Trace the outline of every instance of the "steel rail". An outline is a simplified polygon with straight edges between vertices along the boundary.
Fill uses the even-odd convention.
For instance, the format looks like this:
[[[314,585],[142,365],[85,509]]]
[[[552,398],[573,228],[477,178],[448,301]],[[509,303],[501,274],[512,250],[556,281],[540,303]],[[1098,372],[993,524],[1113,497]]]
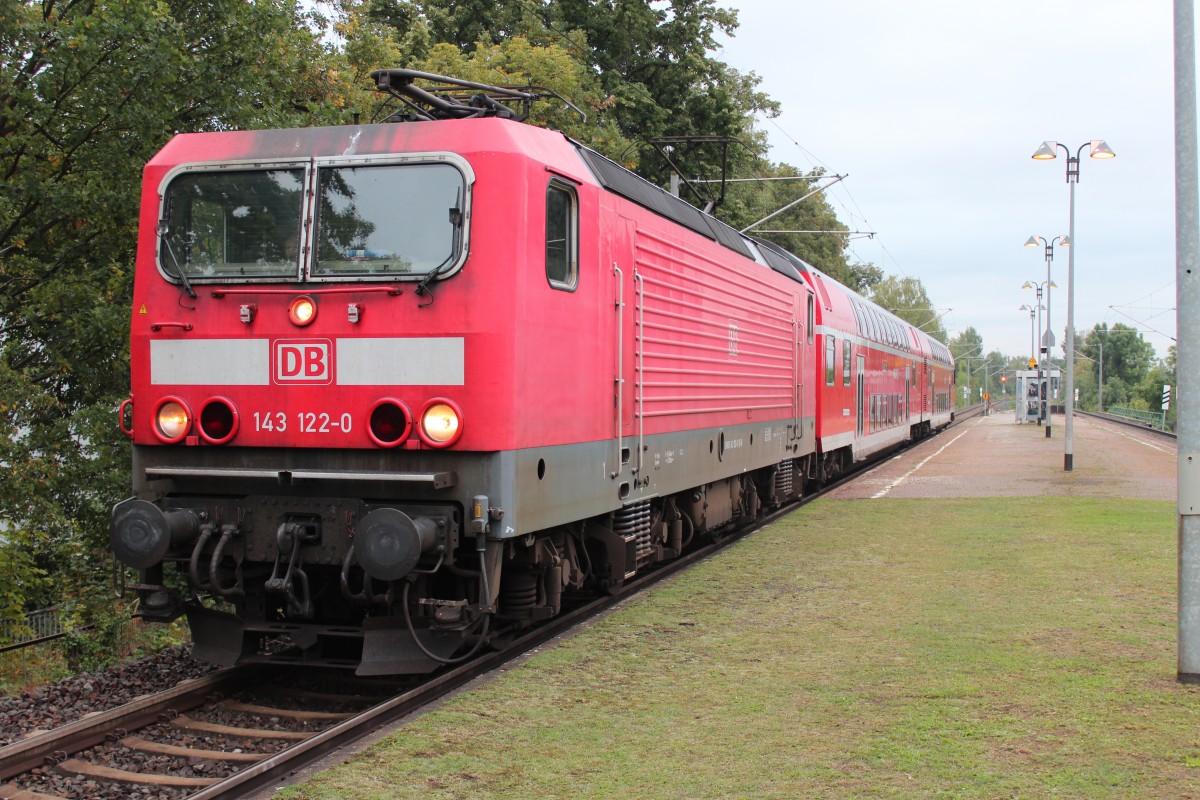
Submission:
[[[132,731],[159,721],[161,715],[171,711],[185,711],[203,705],[213,693],[229,691],[251,681],[264,670],[259,664],[222,670],[203,677],[185,682],[168,690],[143,697],[117,707],[23,739],[0,748],[0,781],[32,770],[55,758],[73,754],[106,741],[107,735],[117,729]]]

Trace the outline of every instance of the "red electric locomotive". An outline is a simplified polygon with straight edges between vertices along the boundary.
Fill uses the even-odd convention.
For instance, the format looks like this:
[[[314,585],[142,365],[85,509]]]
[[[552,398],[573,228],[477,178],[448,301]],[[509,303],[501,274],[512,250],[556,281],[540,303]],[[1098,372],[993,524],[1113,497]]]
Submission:
[[[739,233],[559,133],[523,124],[504,102],[530,103],[537,95],[399,70],[375,72],[380,88],[403,98],[421,122],[346,127],[179,135],[145,169],[131,334],[132,390],[121,420],[134,445],[134,496],[114,506],[110,540],[120,561],[139,570],[140,615],[162,621],[187,613],[198,657],[225,664],[264,657],[264,642],[276,637],[294,644],[282,657],[355,667],[360,674],[418,672],[463,659],[496,636],[558,613],[566,592],[608,589],[703,537],[802,494],[804,484],[948,422],[951,364],[945,348],[779,249]]]

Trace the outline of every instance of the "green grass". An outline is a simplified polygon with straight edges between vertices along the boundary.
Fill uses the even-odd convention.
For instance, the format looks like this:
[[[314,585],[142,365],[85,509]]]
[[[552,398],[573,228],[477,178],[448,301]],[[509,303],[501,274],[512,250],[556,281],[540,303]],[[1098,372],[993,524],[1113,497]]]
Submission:
[[[291,800],[330,798],[1163,798],[1200,797],[1200,690],[1175,682],[1175,511],[1173,503],[1047,498],[1043,499],[820,501],[565,641],[406,726],[343,766],[276,795]]]

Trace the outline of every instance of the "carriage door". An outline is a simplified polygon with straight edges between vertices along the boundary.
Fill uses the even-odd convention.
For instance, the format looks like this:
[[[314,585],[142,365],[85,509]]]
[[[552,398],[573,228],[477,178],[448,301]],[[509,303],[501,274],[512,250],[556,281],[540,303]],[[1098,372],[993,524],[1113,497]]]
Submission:
[[[929,365],[927,360],[923,360],[922,367],[922,378],[921,382],[922,402],[922,417],[933,414],[934,409],[932,405],[932,377],[930,374]]]
[[[910,405],[913,371],[912,364],[906,365],[905,380],[905,390],[903,416],[907,425],[910,414]]]
[[[864,355],[860,354],[856,357],[856,437],[862,437],[864,433],[864,416],[866,392],[865,381],[865,359]]]

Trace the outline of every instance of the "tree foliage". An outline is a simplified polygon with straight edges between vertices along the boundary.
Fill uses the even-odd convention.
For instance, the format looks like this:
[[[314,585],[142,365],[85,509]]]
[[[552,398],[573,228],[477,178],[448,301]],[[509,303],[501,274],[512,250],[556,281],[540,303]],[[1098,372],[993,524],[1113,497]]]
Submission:
[[[1118,379],[1127,385],[1137,384],[1147,376],[1155,360],[1153,346],[1143,338],[1137,330],[1119,322],[1109,328],[1106,323],[1096,324],[1083,338],[1082,345],[1077,349],[1090,360],[1090,370],[1099,374],[1102,359],[1105,380]]]
[[[45,603],[50,586],[37,578],[41,569],[62,575],[104,573],[108,508],[128,487],[128,448],[114,425],[116,406],[128,392],[127,343],[133,253],[142,166],[176,132],[288,124],[324,105],[326,80],[314,67],[322,47],[290,0],[179,0],[23,1],[0,7],[0,172],[6,189],[0,195],[0,462],[6,474],[0,485],[0,518],[7,526],[2,536],[25,553],[20,560],[8,555],[0,584],[21,585],[24,603]]]
[[[919,278],[888,276],[879,281],[871,288],[870,299],[878,305],[887,310],[945,344],[947,337],[946,332],[940,321],[940,314],[931,301],[923,284]],[[978,346],[983,347],[981,338]]]
[[[1174,384],[1174,366],[1172,362],[1158,362],[1154,349],[1135,328],[1117,322],[1110,328],[1104,323],[1095,326],[1082,337],[1078,337],[1080,358],[1076,365],[1076,383],[1080,390],[1080,402],[1087,407],[1096,408],[1100,401],[1100,377],[1103,373],[1103,403],[1105,408],[1122,406],[1144,411],[1160,411],[1163,384]],[[1172,359],[1175,351],[1173,347],[1167,356]]]

